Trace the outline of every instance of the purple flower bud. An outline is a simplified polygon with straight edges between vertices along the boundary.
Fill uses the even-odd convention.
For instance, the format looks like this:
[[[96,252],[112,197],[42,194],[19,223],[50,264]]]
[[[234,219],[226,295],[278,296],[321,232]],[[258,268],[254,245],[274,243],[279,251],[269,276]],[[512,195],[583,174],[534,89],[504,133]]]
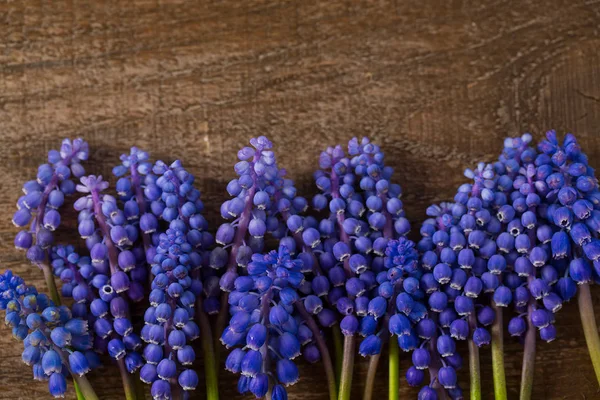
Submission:
[[[225,362],[225,369],[231,372],[236,373],[241,373],[241,366],[242,360],[246,354],[245,351],[239,348],[235,348],[228,356]]]
[[[177,350],[177,358],[180,364],[185,365],[191,365],[195,359],[195,353],[193,349],[190,345],[186,345],[181,348]]]
[[[556,286],[561,297],[564,301],[568,301],[575,296],[577,289],[575,282],[569,277],[563,277],[558,280]]]
[[[473,340],[475,344],[479,347],[489,344],[491,340],[491,336],[487,329],[483,328],[479,327],[481,328],[476,328],[474,332],[473,333]]]
[[[425,386],[419,391],[418,396],[418,400],[438,400],[438,397],[436,392],[432,387],[428,386]]]
[[[19,232],[18,233],[15,237],[14,244],[16,249],[22,250],[26,250],[30,248],[32,246],[33,242],[33,238],[31,234],[27,231],[24,230]]]
[[[437,348],[438,352],[442,357],[446,357],[450,356],[454,354],[456,350],[456,345],[453,339],[448,335],[441,335],[437,341]]]
[[[458,314],[462,316],[471,314],[474,310],[474,304],[471,298],[464,296],[458,296],[455,300],[455,308]]]
[[[364,272],[368,269],[368,264],[366,258],[360,254],[354,254],[349,258],[349,263],[350,269],[354,272],[358,274],[360,274]]]
[[[118,360],[122,358],[126,355],[126,349],[124,344],[121,339],[116,338],[111,340],[108,343],[108,351],[110,356],[115,359]]]
[[[359,354],[364,357],[368,356],[372,356],[380,353],[382,344],[381,340],[378,336],[374,335],[369,335],[360,343],[359,350]]]
[[[481,279],[483,286],[483,290],[487,293],[495,291],[497,287],[498,287],[500,282],[499,281],[498,275],[491,274],[490,272],[486,272],[481,275]]]
[[[190,369],[186,369],[179,374],[178,381],[179,385],[186,391],[195,390],[198,383],[198,376],[196,372]]]
[[[550,324],[540,329],[540,335],[541,339],[547,342],[549,342],[553,341],[556,337],[556,329],[554,325]]]
[[[263,373],[258,373],[257,375],[251,378],[248,384],[248,389],[256,398],[260,398],[265,397],[267,393],[269,388],[269,380],[267,375]]]
[[[302,237],[305,244],[310,247],[313,248],[317,247],[320,243],[320,234],[318,230],[314,228],[308,228],[302,233]]]
[[[569,265],[569,273],[571,278],[579,284],[590,282],[592,278],[592,270],[590,264],[583,258],[576,258],[571,261]]]
[[[234,290],[234,283],[238,276],[238,274],[234,271],[228,271],[221,277],[220,282],[220,286],[223,291],[229,292],[233,290]]]
[[[67,385],[66,380],[63,374],[54,372],[50,376],[48,386],[50,394],[54,397],[64,397],[66,390]]]
[[[590,260],[595,261],[600,260],[600,240],[592,240],[592,241],[584,245],[583,248],[585,254]]]
[[[241,363],[241,371],[242,375],[250,377],[254,377],[261,371],[262,365],[262,356],[260,352],[253,350],[248,350],[244,356]]]
[[[273,400],[288,400],[287,392],[286,392],[285,388],[281,385],[275,385],[273,388],[271,398]]]
[[[468,337],[469,331],[469,327],[467,321],[461,319],[457,319],[451,323],[450,328],[451,337],[452,337],[458,340],[464,340]]]
[[[68,357],[69,365],[72,372],[80,376],[82,376],[91,370],[87,359],[84,354],[78,351],[73,351]]]
[[[431,359],[429,352],[423,348],[417,348],[412,354],[412,362],[415,367],[420,370],[427,369],[429,366]]]
[[[435,323],[433,320],[426,318],[420,320],[417,324],[415,329],[418,336],[424,339],[428,339],[434,336],[437,328]]]
[[[28,249],[26,254],[28,259],[33,263],[39,263],[44,261],[45,257],[45,253],[43,249],[39,246],[38,245],[34,245]]]
[[[152,384],[151,391],[151,395],[153,399],[168,399],[172,398],[171,395],[171,386],[167,380],[157,379]]]
[[[163,358],[163,351],[162,346],[152,343],[148,343],[144,349],[143,354],[144,359],[150,364],[158,364]]]
[[[285,309],[285,308],[279,305],[275,305],[277,306],[272,307],[269,312],[269,320],[271,324],[278,326],[282,326],[289,318],[289,314]]]
[[[317,315],[320,325],[324,327],[331,327],[337,322],[335,314],[332,310],[326,309],[324,309]]]
[[[532,312],[530,316],[532,324],[539,329],[543,328],[549,325],[551,321],[552,316],[550,312],[544,309],[537,309]]]
[[[158,375],[156,371],[156,366],[152,364],[146,364],[141,367],[140,372],[140,380],[145,383],[150,384],[156,380],[158,379]]]
[[[349,315],[353,313],[354,311],[354,304],[352,300],[346,297],[341,297],[337,302],[336,306],[338,311],[343,315]]]
[[[564,231],[560,231],[553,234],[551,242],[552,256],[556,259],[566,258],[570,251],[570,241],[568,235]]]
[[[501,307],[507,307],[511,303],[512,299],[512,292],[508,287],[504,286],[498,286],[496,290],[493,295],[494,303],[495,301],[496,306]],[[493,322],[493,316],[492,319]]]
[[[420,386],[422,383],[424,379],[425,375],[424,371],[421,370],[416,368],[415,366],[410,366],[406,373],[406,380],[409,386],[416,387]]]
[[[433,292],[429,298],[428,301],[429,306],[432,311],[439,312],[443,311],[446,307],[448,302],[447,295],[443,292],[436,291],[438,292]]]

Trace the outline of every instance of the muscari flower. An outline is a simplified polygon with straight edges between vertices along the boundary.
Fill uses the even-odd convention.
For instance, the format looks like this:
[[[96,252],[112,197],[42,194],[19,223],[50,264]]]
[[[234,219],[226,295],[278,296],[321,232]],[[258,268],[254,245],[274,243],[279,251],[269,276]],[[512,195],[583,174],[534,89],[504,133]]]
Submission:
[[[157,190],[156,181],[157,177],[152,173],[152,165],[149,161],[149,154],[146,152],[136,147],[132,147],[129,154],[124,154],[120,157],[122,164],[113,168],[113,175],[119,178],[116,184],[117,193],[123,204],[123,211],[126,218],[134,223],[138,224],[138,226],[142,240],[147,262],[152,263],[153,257],[157,253],[152,241],[152,236],[159,228],[159,217],[162,215],[155,215],[151,210],[151,205],[156,199]],[[161,207],[154,203],[154,207]],[[152,200],[147,196],[152,195]]]
[[[165,381],[176,378],[183,390],[194,390],[198,380],[196,373],[188,367],[196,357],[190,343],[201,335],[198,326],[193,320],[196,297],[202,293],[202,284],[200,280],[192,277],[201,266],[201,257],[187,239],[185,232],[171,227],[166,233],[161,234],[152,270],[154,275],[150,297],[150,307],[146,310],[144,318],[145,322],[141,337],[147,343],[143,354],[146,362],[140,373],[140,377],[145,383],[152,384],[152,392],[161,392]]]
[[[293,385],[299,380],[298,368],[293,360],[302,353],[302,346],[310,342],[312,333],[304,324],[303,318],[295,312],[294,304],[302,299],[300,289],[304,282],[303,261],[298,258],[292,258],[289,250],[281,244],[278,250],[263,255],[255,253],[247,266],[248,276],[239,276],[234,282],[234,290],[230,293],[229,300],[231,318],[228,325],[221,336],[221,342],[231,350],[226,361],[226,369],[232,372],[241,374],[238,384],[239,393],[250,392],[258,398],[264,397],[270,386],[280,399],[286,397],[285,386]],[[272,369],[267,371],[274,377],[271,383],[264,371],[270,365]]]
[[[153,168],[155,182],[144,189],[152,200],[151,208],[158,218],[169,223],[169,228],[163,233],[152,235],[155,239],[155,255],[151,263],[153,279],[149,297],[150,305],[144,316],[145,325],[142,331],[142,338],[147,344],[143,353],[146,363],[139,372],[141,380],[152,385],[153,396],[158,398],[171,390],[169,380],[176,380],[183,390],[187,391],[196,389],[198,381],[197,373],[189,367],[195,359],[195,353],[190,343],[200,336],[200,330],[194,319],[197,305],[201,303],[201,297],[203,293],[209,298],[214,295],[215,276],[209,270],[207,275],[202,275],[203,261],[207,260],[204,249],[212,244],[213,238],[205,229],[207,224],[201,213],[203,209],[199,191],[193,187],[194,177],[182,167],[181,162],[177,161],[168,166],[159,160]],[[208,288],[202,284],[203,280],[213,286]]]
[[[45,294],[39,294],[35,288],[24,283],[23,279],[15,275],[9,270],[0,275],[0,309],[5,310],[5,323],[12,328],[13,336],[24,343],[24,349],[22,355],[23,362],[33,367],[34,379],[48,381],[49,392],[54,397],[64,397],[66,390],[66,382],[65,375],[69,369],[72,374],[83,375],[99,365],[98,357],[92,350],[92,342],[87,321],[78,318],[74,318],[69,308],[65,306],[56,306]]]
[[[85,195],[76,201],[74,207],[79,211],[78,220],[78,229],[81,236],[86,239],[89,256],[79,257],[75,254],[63,255],[56,265],[69,268],[60,273],[68,287],[73,284],[67,281],[81,278],[70,294],[75,297],[80,289],[82,293],[83,281],[87,282],[87,299],[95,334],[94,344],[97,351],[106,352],[119,363],[124,363],[130,372],[136,371],[141,365],[140,356],[137,352],[141,347],[140,336],[134,333],[130,313],[130,302],[140,302],[144,297],[144,288],[148,272],[143,248],[138,244],[139,230],[126,216],[114,197],[103,193],[108,187],[108,183],[99,176],[83,176],[77,190]]]
[[[359,334],[365,337],[358,352],[365,356],[377,354],[382,346],[381,332],[386,330],[388,306],[401,289],[399,283],[403,272],[397,268],[390,270],[384,264],[384,257],[388,241],[407,234],[411,226],[405,217],[400,197],[402,192],[400,186],[390,182],[393,170],[384,164],[383,155],[379,147],[373,144],[366,138],[359,140],[355,138],[348,143],[348,156],[340,146],[329,148],[321,154],[319,161],[320,170],[315,173],[315,182],[322,193],[315,195],[312,204],[316,210],[329,210],[328,217],[321,220],[316,228],[306,229],[303,235],[305,242],[320,253],[319,264],[329,282],[318,276],[312,282],[313,289],[320,296],[326,295],[328,306],[320,312],[325,315],[319,319],[326,323],[336,322],[333,318],[327,316],[333,312],[339,316],[343,335]],[[406,263],[412,269],[416,263]]]
[[[14,215],[12,221],[15,226],[28,229],[21,230],[15,237],[14,244],[17,249],[26,250],[28,259],[40,267],[47,263],[47,251],[54,243],[54,232],[59,226],[61,222],[61,216],[58,210],[64,203],[65,196],[75,193],[75,184],[72,179],[81,177],[85,172],[80,162],[87,160],[89,152],[87,143],[81,139],[70,140],[65,138],[62,143],[60,150],[51,150],[48,154],[48,163],[39,166],[36,180],[27,181],[23,186],[23,195],[17,201],[17,210]]]

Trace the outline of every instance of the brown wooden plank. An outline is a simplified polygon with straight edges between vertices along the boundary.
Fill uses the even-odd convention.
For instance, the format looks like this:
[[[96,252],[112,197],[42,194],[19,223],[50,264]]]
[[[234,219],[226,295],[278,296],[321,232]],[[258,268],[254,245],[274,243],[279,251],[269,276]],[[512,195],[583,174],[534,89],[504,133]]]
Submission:
[[[479,160],[492,161],[506,136],[530,130],[537,138],[549,127],[577,133],[594,166],[600,167],[600,37],[600,2],[589,0],[535,2],[481,1],[292,1],[83,1],[0,1],[0,175],[0,268],[11,268],[33,283],[42,284],[41,276],[11,247],[15,228],[9,223],[22,182],[32,177],[48,149],[58,145],[62,137],[85,136],[92,148],[88,171],[108,175],[120,154],[135,144],[151,150],[154,157],[169,160],[179,156],[197,177],[214,228],[218,222],[218,206],[224,197],[236,150],[254,135],[268,135],[275,143],[280,161],[307,196],[314,192],[311,176],[320,149],[355,136],[369,135],[383,146],[404,188],[409,217],[416,225],[429,203],[449,198],[462,179],[461,170]],[[538,346],[534,395],[536,399],[600,398],[574,303],[560,312],[558,341]],[[48,398],[45,385],[28,379],[32,371],[20,361],[20,350],[4,327],[0,336],[0,399]],[[302,366],[302,381],[291,389],[291,399],[325,399],[326,390],[320,367]],[[103,399],[121,398],[116,370],[110,366],[91,375]],[[517,397],[521,358],[520,344],[508,341],[507,366],[510,399]],[[482,351],[484,398],[492,398],[490,355]],[[235,392],[233,376],[222,371],[223,398],[240,398]],[[356,398],[360,398],[366,363],[360,362],[355,376]],[[385,398],[386,365],[382,365],[377,394]],[[402,398],[414,398],[417,392],[402,383]],[[410,364],[405,358],[401,365],[404,370]],[[594,290],[595,299],[600,301],[600,291]],[[194,398],[203,398],[201,387]],[[64,231],[76,227],[71,221]]]

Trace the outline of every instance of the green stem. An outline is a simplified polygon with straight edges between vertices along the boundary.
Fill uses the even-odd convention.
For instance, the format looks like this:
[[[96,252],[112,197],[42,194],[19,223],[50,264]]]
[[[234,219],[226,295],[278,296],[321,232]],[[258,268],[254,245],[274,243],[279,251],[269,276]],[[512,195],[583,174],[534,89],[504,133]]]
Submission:
[[[370,357],[369,365],[367,373],[363,395],[363,400],[371,400],[376,376],[376,373],[380,357],[381,357],[381,353],[379,353]]]
[[[135,392],[135,388],[131,379],[131,377],[126,368],[123,359],[119,359],[117,362],[119,369],[122,381],[126,400],[137,400]],[[87,396],[86,399],[87,400]]]
[[[81,398],[85,400],[98,400],[98,397],[95,392],[88,380],[85,376],[79,376],[76,374],[72,374],[74,382],[75,389],[77,394],[77,398],[80,399]]]
[[[220,337],[227,325],[229,314],[229,302],[228,304],[229,293],[224,291],[223,291],[221,295],[221,306],[215,324],[215,334],[213,339],[214,359],[214,364],[220,367],[220,356],[222,344],[220,341]]]
[[[578,295],[578,303],[582,324],[587,345],[598,382],[600,385],[600,340],[594,312],[590,288],[588,283],[585,283],[579,286]]]
[[[50,293],[50,296],[55,305],[61,305],[61,301],[51,267],[47,264],[44,263],[39,265],[43,271],[46,284],[47,288]]]
[[[356,339],[354,335],[348,335],[344,337],[343,358],[338,400],[348,400],[350,399],[354,361],[355,345]]]
[[[138,400],[145,400],[145,393],[146,389],[144,383],[140,380],[139,371],[135,374],[134,381],[135,391],[137,399]]]
[[[533,384],[535,364],[536,344],[536,330],[531,320],[531,316],[533,309],[534,299],[530,298],[528,306],[527,321],[527,330],[524,342],[524,352],[523,356],[522,369],[520,393],[520,400],[530,400],[532,395]],[[530,274],[528,279],[529,283],[534,279]]]
[[[219,400],[218,376],[216,364],[215,353],[213,345],[213,341],[211,327],[207,315],[203,312],[202,307],[197,307],[196,314],[201,330],[201,337],[203,352],[204,367],[205,371],[206,393],[206,400]]]
[[[469,314],[469,322],[471,333],[470,337],[468,341],[470,376],[470,400],[482,400],[481,389],[480,362],[479,357],[479,349],[474,342],[472,337],[476,327],[476,321],[474,313]]]
[[[76,394],[77,399],[80,400],[85,400],[85,398],[80,389],[79,386],[75,380],[74,379],[73,383]]]
[[[506,380],[505,376],[504,359],[503,325],[503,309],[496,306],[494,302],[492,306],[495,312],[495,319],[491,329],[492,341],[491,339],[492,363],[494,383],[495,400],[507,400]]]
[[[340,383],[343,360],[343,343],[342,334],[339,325],[332,326],[332,333],[334,346],[335,360],[336,381],[338,388]]]
[[[396,337],[392,336],[389,341],[389,365],[388,378],[389,382],[388,399],[391,400],[399,400],[399,349],[398,342]]]

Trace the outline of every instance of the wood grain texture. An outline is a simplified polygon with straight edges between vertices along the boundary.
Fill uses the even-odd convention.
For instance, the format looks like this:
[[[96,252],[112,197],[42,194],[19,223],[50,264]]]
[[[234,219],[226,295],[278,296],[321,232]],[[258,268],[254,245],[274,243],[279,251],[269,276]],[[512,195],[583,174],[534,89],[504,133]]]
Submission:
[[[151,150],[153,157],[168,160],[180,157],[197,177],[213,228],[219,220],[218,207],[225,195],[225,184],[232,176],[236,150],[252,136],[262,134],[273,138],[281,165],[287,168],[305,196],[315,192],[310,176],[322,147],[366,134],[382,145],[406,194],[404,199],[412,223],[423,220],[426,205],[449,198],[463,180],[461,170],[479,160],[494,160],[505,136],[529,131],[539,138],[548,127],[576,132],[595,167],[600,167],[600,4],[597,0],[507,1],[382,0],[363,2],[345,0],[147,1],[70,1],[0,0],[0,138],[0,268],[11,268],[31,282],[42,286],[42,278],[11,245],[16,229],[9,223],[22,182],[33,177],[47,150],[58,145],[62,137],[85,136],[92,149],[87,171],[108,176],[119,155],[135,144]],[[600,399],[575,305],[569,303],[558,317],[558,340],[538,346],[534,399]],[[21,345],[12,340],[6,327],[0,329],[0,399],[49,398],[44,384],[30,380],[31,369],[20,362]],[[291,389],[291,399],[325,399],[327,391],[320,366],[302,366],[302,381]],[[517,398],[522,351],[519,344],[508,339],[506,352],[509,399]],[[122,398],[115,367],[93,372],[91,379],[104,400]],[[484,399],[493,398],[490,353],[484,349],[482,357]],[[222,399],[237,399],[234,376],[222,371]],[[355,398],[359,398],[367,364],[363,361],[355,368]],[[379,370],[382,385],[376,385],[377,395],[386,398],[386,365]],[[402,383],[402,398],[416,398],[416,391]],[[69,222],[63,230],[68,239],[76,224]],[[600,317],[600,289],[593,290]],[[401,361],[402,374],[410,364],[405,356]],[[204,398],[201,386],[193,398]]]

